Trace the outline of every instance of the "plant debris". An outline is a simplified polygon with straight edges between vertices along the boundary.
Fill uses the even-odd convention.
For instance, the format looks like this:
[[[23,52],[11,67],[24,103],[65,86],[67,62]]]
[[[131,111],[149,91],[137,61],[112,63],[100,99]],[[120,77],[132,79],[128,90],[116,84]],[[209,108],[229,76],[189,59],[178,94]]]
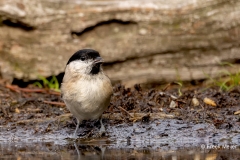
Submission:
[[[104,112],[103,117],[108,126],[116,126],[130,127],[135,124],[144,123],[150,126],[150,124],[163,125],[160,120],[175,119],[174,123],[191,123],[198,124],[207,123],[216,127],[216,129],[225,129],[226,131],[232,128],[239,130],[240,119],[239,115],[240,105],[240,87],[236,87],[229,91],[221,91],[217,88],[208,88],[203,90],[202,88],[194,89],[186,89],[182,91],[181,96],[178,97],[179,89],[173,89],[168,85],[164,90],[154,89],[146,90],[142,89],[140,85],[135,85],[133,89],[126,88],[122,85],[118,84],[114,86],[114,91],[109,108]],[[1,81],[0,84],[0,115],[1,117],[0,122],[2,131],[5,135],[5,138],[10,133],[18,133],[19,130],[23,130],[33,135],[42,135],[51,133],[54,134],[63,129],[68,134],[72,133],[76,125],[76,121],[69,112],[61,98],[60,93],[55,91],[33,87],[23,88],[11,85]],[[93,136],[95,132],[94,130],[95,126],[99,126],[98,122],[85,121],[81,124],[79,133]],[[150,132],[155,127],[151,126],[148,130]],[[132,134],[138,133],[136,128]],[[119,134],[113,133],[116,138]],[[206,97],[212,97],[210,98],[206,99]]]

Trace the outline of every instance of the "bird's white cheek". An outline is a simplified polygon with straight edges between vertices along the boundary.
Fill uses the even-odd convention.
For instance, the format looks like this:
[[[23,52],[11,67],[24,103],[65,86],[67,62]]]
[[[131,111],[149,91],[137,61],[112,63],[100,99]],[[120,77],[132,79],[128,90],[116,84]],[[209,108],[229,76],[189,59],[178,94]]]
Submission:
[[[85,74],[88,73],[88,72],[91,68],[91,63],[89,62],[85,62],[78,60],[80,61],[75,61],[70,63],[68,67],[69,67],[70,72],[75,73]]]

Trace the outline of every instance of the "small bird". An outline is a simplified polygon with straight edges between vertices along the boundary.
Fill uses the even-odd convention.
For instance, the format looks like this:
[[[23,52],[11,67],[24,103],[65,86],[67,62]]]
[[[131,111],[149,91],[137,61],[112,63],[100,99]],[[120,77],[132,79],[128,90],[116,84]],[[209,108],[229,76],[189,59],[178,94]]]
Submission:
[[[80,123],[84,120],[91,120],[100,119],[101,126],[100,131],[101,134],[105,132],[105,128],[102,122],[102,113],[106,110],[110,103],[111,95],[113,94],[113,90],[112,85],[110,80],[103,72],[102,66],[103,60],[100,56],[99,52],[91,49],[82,49],[73,54],[70,58],[66,65],[65,72],[61,86],[61,91],[62,97],[66,105],[69,110],[77,120],[77,125],[74,134],[75,139],[76,135]]]

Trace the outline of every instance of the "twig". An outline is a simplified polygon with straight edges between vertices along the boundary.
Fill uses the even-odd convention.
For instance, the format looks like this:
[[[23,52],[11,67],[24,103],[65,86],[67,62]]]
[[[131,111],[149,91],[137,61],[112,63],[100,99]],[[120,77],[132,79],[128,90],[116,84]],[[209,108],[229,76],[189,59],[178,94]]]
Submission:
[[[123,111],[132,118],[134,117],[126,110],[120,106],[116,107],[116,106],[114,107],[118,108]]]
[[[177,99],[174,101],[180,102],[185,104],[188,103],[182,100]]]
[[[20,91],[30,93],[48,93],[54,95],[60,95],[61,93],[59,92],[51,91],[44,89],[34,89],[24,88],[20,88],[20,87],[8,84],[5,85],[6,87],[7,88],[18,93],[20,93]]]
[[[168,96],[169,97],[173,100],[177,100],[179,98],[175,96],[174,95],[163,92],[159,92],[160,97],[161,96],[165,95],[163,96]]]
[[[65,106],[65,103],[61,102],[57,102],[49,101],[42,101],[45,103],[55,105],[61,106]]]
[[[56,95],[60,96],[61,94],[61,92],[52,91],[48,91],[50,92],[46,92],[52,95]]]
[[[163,92],[165,92],[172,84],[173,83],[169,83],[164,87]]]
[[[15,88],[17,87],[7,84],[4,86],[9,89],[18,93],[20,93],[20,91]]]

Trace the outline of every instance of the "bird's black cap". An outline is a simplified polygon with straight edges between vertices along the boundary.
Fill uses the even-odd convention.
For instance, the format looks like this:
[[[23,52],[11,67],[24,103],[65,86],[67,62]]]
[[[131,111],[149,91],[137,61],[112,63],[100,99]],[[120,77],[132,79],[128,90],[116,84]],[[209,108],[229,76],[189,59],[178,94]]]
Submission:
[[[92,49],[83,49],[78,51],[72,55],[67,63],[67,65],[71,62],[76,60],[80,60],[84,61],[86,60],[93,59],[93,60],[100,56],[99,52],[96,51]]]

